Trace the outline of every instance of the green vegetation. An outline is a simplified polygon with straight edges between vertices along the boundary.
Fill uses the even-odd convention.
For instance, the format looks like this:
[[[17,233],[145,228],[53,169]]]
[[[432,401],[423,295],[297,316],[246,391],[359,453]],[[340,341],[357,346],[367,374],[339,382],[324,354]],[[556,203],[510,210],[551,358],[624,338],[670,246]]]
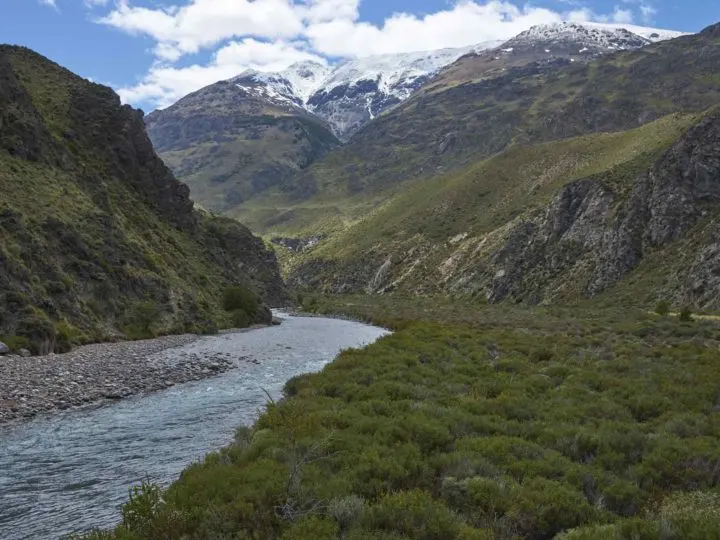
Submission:
[[[285,293],[271,252],[241,224],[193,209],[186,186],[179,183],[153,152],[138,112],[121,107],[119,99],[111,90],[78,77],[28,49],[0,45],[0,187],[4,196],[0,205],[0,334],[14,351],[27,347],[34,353],[65,352],[74,344],[127,337],[142,338],[169,332],[208,331],[231,324],[221,305],[224,288],[242,286],[260,293],[267,301],[281,301]],[[248,316],[245,325],[259,321],[260,309]]]
[[[242,310],[250,314],[254,313],[258,309],[260,302],[259,296],[251,291],[243,287],[232,287],[225,289],[223,295],[223,308],[228,311]]]
[[[230,287],[225,290],[223,294],[223,309],[230,313],[232,325],[237,328],[243,328],[250,325],[254,321],[259,321],[258,314],[261,309],[261,299],[257,294],[243,287]]]
[[[663,316],[663,317],[668,315],[670,311],[670,307],[668,302],[663,300],[658,303],[655,309],[655,311],[658,315]]]
[[[162,495],[148,485],[139,489],[125,509],[123,523],[113,532],[95,534],[93,538],[140,539],[148,538],[449,539],[562,538],[566,540],[718,538],[720,527],[720,443],[720,417],[717,413],[719,322],[700,320],[691,326],[642,311],[495,307],[447,298],[354,297],[314,298],[319,309],[388,325],[396,332],[363,350],[347,350],[319,374],[298,376],[287,383],[285,400],[271,404],[252,428],[239,428],[234,443],[191,467]]]

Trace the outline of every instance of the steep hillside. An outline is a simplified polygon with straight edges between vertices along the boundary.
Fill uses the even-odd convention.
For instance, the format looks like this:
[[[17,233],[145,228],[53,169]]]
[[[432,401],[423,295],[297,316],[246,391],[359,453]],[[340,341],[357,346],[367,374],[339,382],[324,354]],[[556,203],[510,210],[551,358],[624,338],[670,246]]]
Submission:
[[[630,129],[674,112],[703,110],[720,102],[720,81],[716,74],[720,60],[720,38],[717,24],[699,34],[651,44],[643,48],[604,55],[584,63],[556,56],[527,63],[520,57],[519,64],[497,70],[489,68],[487,55],[465,61],[487,66],[458,72],[454,65],[402,104],[376,119],[358,132],[348,144],[315,163],[295,178],[296,193],[291,197],[256,200],[240,209],[237,214],[257,230],[278,230],[303,234],[331,218],[331,227],[363,215],[372,204],[384,200],[405,181],[435,176],[516,145],[525,145],[594,133]],[[315,222],[297,218],[309,212],[316,216]],[[518,57],[508,54],[511,63]]]
[[[25,345],[37,352],[63,349],[73,341],[100,340],[136,333],[209,329],[216,324],[230,324],[219,308],[221,290],[231,285],[242,285],[259,293],[269,303],[282,303],[286,296],[273,253],[244,227],[228,219],[215,217],[194,210],[187,186],[177,181],[153,150],[140,113],[122,104],[111,89],[85,81],[28,49],[0,45],[0,184],[3,194],[0,217],[0,339],[14,347]],[[268,311],[261,309],[249,313],[248,321],[265,319]]]
[[[478,296],[494,303],[506,299],[531,303],[552,302],[595,296],[616,286],[617,293],[652,302],[662,298],[703,307],[720,308],[720,282],[715,275],[718,254],[715,241],[720,215],[720,111],[698,115],[672,115],[632,131],[588,136],[510,150],[459,172],[448,174],[413,186],[352,228],[293,258],[289,264],[291,284],[336,292],[376,292],[449,293]]]
[[[338,141],[323,122],[290,102],[274,102],[253,86],[233,81],[223,81],[205,88],[184,98],[167,109],[149,114],[146,120],[147,128],[156,150],[174,173],[190,186],[194,199],[205,207],[215,211],[225,211],[270,188],[276,187],[282,190],[293,175],[338,145]]]

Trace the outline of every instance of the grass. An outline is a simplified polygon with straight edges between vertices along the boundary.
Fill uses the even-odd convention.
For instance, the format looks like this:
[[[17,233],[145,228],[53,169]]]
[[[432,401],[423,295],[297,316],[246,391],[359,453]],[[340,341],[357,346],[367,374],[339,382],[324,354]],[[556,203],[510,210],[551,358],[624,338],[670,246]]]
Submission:
[[[125,508],[125,520],[116,530],[93,538],[236,538],[351,539],[562,538],[568,539],[643,538],[716,538],[720,517],[718,490],[720,418],[716,412],[720,370],[716,352],[720,331],[716,320],[685,323],[636,312],[574,308],[499,308],[446,299],[350,297],[305,298],[317,309],[389,325],[395,333],[364,349],[346,351],[320,373],[289,380],[283,401],[270,404],[253,427],[239,429],[234,443],[190,467],[164,494],[137,495]]]

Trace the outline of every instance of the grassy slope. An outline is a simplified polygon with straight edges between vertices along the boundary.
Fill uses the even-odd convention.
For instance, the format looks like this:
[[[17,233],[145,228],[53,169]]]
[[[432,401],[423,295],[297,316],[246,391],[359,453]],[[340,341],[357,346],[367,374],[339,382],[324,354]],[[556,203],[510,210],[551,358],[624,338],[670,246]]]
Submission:
[[[576,179],[590,177],[600,179],[618,193],[623,193],[637,174],[644,170],[697,120],[698,115],[669,115],[636,129],[624,132],[597,134],[527,147],[516,147],[463,169],[412,185],[355,224],[336,234],[313,250],[299,256],[286,256],[285,267],[291,275],[297,266],[313,260],[337,263],[341,271],[370,258],[381,262],[389,257],[397,257],[411,249],[431,251],[415,259],[421,261],[401,285],[407,289],[431,283],[442,284],[441,264],[465,244],[482,242],[485,248],[476,251],[475,256],[480,260],[494,244],[501,240],[508,224],[517,222],[532,211],[545,205],[562,186]]]
[[[629,310],[535,309],[500,308],[440,299],[396,298],[349,297],[321,299],[315,308],[388,324],[397,332],[362,350],[347,351],[319,374],[298,377],[286,384],[287,399],[271,405],[252,428],[239,429],[235,443],[189,468],[162,498],[150,487],[125,507],[124,522],[115,532],[93,537],[127,539],[155,538],[374,539],[548,539],[567,530],[563,539],[716,538],[720,519],[717,467],[719,462],[720,416],[715,412],[720,374],[716,360],[718,325],[713,320],[688,324]]]
[[[131,114],[121,110],[118,98],[108,89],[89,83],[26,49],[2,48],[30,102],[24,105],[16,101],[18,124],[34,126],[32,142],[41,145],[40,158],[27,159],[21,155],[0,150],[0,186],[4,195],[0,207],[0,292],[4,293],[0,317],[1,339],[16,347],[25,345],[37,352],[66,348],[70,343],[119,337],[121,328],[133,335],[144,336],[151,332],[209,330],[215,323],[226,325],[231,322],[219,306],[222,289],[246,277],[229,263],[220,232],[226,220],[195,212],[181,197],[183,187],[174,180],[158,178],[168,174],[154,156],[143,156],[143,141],[113,133],[134,128]],[[233,225],[240,247],[244,239],[249,263],[265,252],[261,242],[240,225]],[[135,308],[145,301],[152,328],[135,327]],[[82,98],[98,108],[90,120],[84,118],[75,101]],[[107,133],[108,141],[88,142],[86,129]],[[156,164],[157,168],[141,181],[143,173]],[[118,163],[126,166],[127,177],[118,171]],[[139,188],[132,182],[144,182]]]

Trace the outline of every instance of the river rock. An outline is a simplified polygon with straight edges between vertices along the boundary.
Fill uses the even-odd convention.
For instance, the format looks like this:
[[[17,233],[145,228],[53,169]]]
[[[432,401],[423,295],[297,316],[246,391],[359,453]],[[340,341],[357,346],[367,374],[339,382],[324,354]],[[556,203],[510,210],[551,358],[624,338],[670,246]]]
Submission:
[[[85,345],[65,354],[25,357],[6,354],[0,364],[0,423],[33,416],[39,413],[107,400],[116,400],[129,396],[166,388],[179,383],[215,376],[236,366],[232,359],[214,354],[197,354],[175,349],[190,344],[199,338],[194,335],[175,335],[149,340]]]
[[[19,350],[19,355],[22,357],[26,358],[32,356],[32,353],[27,349],[23,348]]]

